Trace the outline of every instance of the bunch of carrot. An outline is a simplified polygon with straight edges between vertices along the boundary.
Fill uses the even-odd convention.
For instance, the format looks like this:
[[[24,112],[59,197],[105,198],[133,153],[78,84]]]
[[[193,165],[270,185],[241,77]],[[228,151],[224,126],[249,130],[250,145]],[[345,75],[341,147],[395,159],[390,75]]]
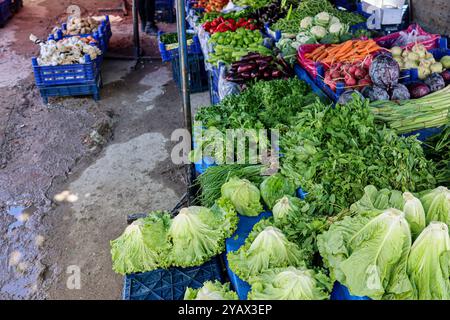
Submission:
[[[320,62],[327,65],[330,65],[335,62],[347,62],[360,61],[364,60],[367,56],[382,49],[374,40],[370,39],[368,40],[350,40],[345,42],[341,44],[327,45],[323,45],[317,48],[313,52],[305,54],[305,57],[311,60]]]

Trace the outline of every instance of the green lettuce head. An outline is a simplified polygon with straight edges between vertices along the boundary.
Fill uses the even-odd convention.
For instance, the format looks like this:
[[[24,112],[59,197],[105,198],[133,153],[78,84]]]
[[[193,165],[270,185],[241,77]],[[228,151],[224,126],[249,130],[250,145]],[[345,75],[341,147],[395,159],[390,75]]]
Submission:
[[[328,278],[322,274],[317,274],[312,270],[302,268],[288,267],[286,268],[278,268],[268,270],[256,276],[250,278],[249,282],[252,289],[248,296],[248,300],[322,300],[329,299],[330,282]]]
[[[173,219],[169,231],[169,237],[172,243],[172,249],[170,253],[170,259],[171,265],[181,267],[188,267],[201,265],[216,255],[221,253],[224,249],[225,240],[230,234],[235,225],[234,215],[224,215],[204,207],[194,207],[184,208]]]
[[[257,227],[264,224],[257,224],[252,232],[247,239],[245,245],[241,247],[238,251],[228,253],[228,260],[231,270],[243,280],[247,280],[251,277],[269,269],[281,267],[294,266],[303,266],[304,254],[297,244],[290,242],[282,232],[281,230],[272,226],[266,226],[262,231]]]
[[[271,176],[266,179],[261,183],[260,188],[261,195],[267,207],[271,210],[277,201],[286,195],[295,196],[296,190],[295,184],[290,180],[282,175],[278,173]]]
[[[170,248],[168,240],[168,230],[171,222],[169,213],[159,212],[155,212],[146,217],[135,221],[125,229],[124,233],[118,238],[110,242],[113,270],[121,275],[150,271],[160,268],[164,268],[168,266],[167,256]]]
[[[238,297],[236,293],[230,289],[230,283],[222,284],[218,281],[212,282],[213,281],[208,281],[204,283],[202,288],[198,289],[187,288],[185,293],[184,300],[238,300]]]
[[[414,298],[421,300],[450,300],[450,240],[448,227],[445,223],[439,222],[431,222],[429,226],[425,228],[413,244],[408,260],[408,274],[414,289]]]
[[[295,197],[288,196],[284,196],[284,197],[277,201],[277,202],[273,208],[273,213],[275,221],[277,222],[286,220],[289,216],[297,214],[300,214],[302,208],[302,204],[300,199]]]
[[[329,230],[318,237],[318,247],[325,263],[330,269],[332,277],[349,288],[351,294],[358,296],[367,296],[373,299],[406,299],[412,297],[412,287],[406,272],[407,259],[411,246],[411,235],[410,228],[404,213],[396,209],[388,209],[379,215],[373,218],[361,215],[351,218],[347,217],[342,221],[332,224]]]
[[[426,214],[426,220],[428,224],[432,221],[440,221],[450,225],[450,191],[445,187],[441,186],[431,191],[424,193],[420,198]]]
[[[414,197],[414,195],[408,192],[404,192],[403,197],[405,202],[404,204],[403,211],[408,222],[410,226],[412,235],[414,239],[419,235],[426,226],[426,221],[425,212],[423,208],[422,204],[418,198]]]
[[[239,214],[246,216],[257,216],[264,210],[260,202],[260,190],[249,181],[245,179],[240,179],[236,177],[231,177],[229,181],[222,186],[221,191],[223,197],[230,200],[236,209]]]

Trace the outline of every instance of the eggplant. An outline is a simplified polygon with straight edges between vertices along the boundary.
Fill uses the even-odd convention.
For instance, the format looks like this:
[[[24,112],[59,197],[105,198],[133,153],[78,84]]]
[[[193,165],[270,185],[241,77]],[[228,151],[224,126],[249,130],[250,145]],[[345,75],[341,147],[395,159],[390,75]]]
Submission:
[[[261,71],[265,71],[270,65],[269,63],[265,62],[261,64],[260,63],[258,70]]]
[[[272,77],[277,78],[281,76],[282,74],[283,73],[279,70],[274,70],[271,75]]]
[[[237,72],[240,73],[244,73],[249,72],[256,68],[256,64],[245,64],[247,65],[242,65],[238,67]]]
[[[248,72],[244,72],[240,74],[241,77],[245,79],[249,79],[251,78],[251,74]]]

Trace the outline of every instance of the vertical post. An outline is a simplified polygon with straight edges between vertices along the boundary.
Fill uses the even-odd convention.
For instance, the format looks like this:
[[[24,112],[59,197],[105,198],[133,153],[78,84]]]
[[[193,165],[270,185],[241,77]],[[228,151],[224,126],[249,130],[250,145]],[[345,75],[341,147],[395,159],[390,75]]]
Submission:
[[[135,50],[134,54],[136,59],[139,59],[141,56],[140,40],[139,31],[139,20],[138,13],[137,0],[133,0],[132,3],[132,14],[133,24],[134,50]]]
[[[178,50],[180,65],[181,84],[182,102],[185,121],[185,127],[190,134],[191,139],[190,144],[191,142],[191,149],[193,145],[192,136],[192,126],[189,82],[188,73],[188,63],[187,48],[186,31],[185,8],[185,0],[176,0],[176,18],[178,38],[179,47]],[[188,201],[190,204],[191,196],[191,186],[194,179],[194,175],[193,164],[189,164],[187,167],[188,187]]]

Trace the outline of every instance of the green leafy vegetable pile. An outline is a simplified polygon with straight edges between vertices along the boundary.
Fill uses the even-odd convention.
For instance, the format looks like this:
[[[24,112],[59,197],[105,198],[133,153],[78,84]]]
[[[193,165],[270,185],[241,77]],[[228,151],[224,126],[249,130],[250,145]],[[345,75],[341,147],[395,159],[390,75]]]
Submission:
[[[238,95],[232,95],[228,96],[217,105],[201,108],[196,115],[196,121],[201,121],[203,126],[209,128],[214,127],[220,130],[241,128],[264,129],[278,128],[289,123],[289,119],[302,109],[305,106],[315,101],[316,97],[306,83],[295,78],[284,80],[259,81]]]
[[[173,266],[184,267],[199,266],[224,251],[225,239],[233,234],[237,226],[238,218],[233,206],[225,199],[219,199],[215,205],[210,209],[203,207],[191,207],[182,209],[178,215],[172,219],[168,213],[160,212],[151,213],[148,217],[137,220],[127,227],[124,233],[115,240],[111,241],[111,252],[114,271],[120,274],[127,274],[150,271],[161,268],[167,268]]]
[[[425,158],[421,143],[414,137],[400,137],[390,129],[377,129],[366,102],[359,99],[354,99],[349,103],[332,108],[319,102],[306,107],[293,118],[291,129],[281,137],[281,151],[284,156],[281,160],[282,173],[294,179],[295,183],[309,192],[308,199],[310,212],[333,215],[346,208],[362,196],[361,192],[366,185],[372,184],[378,187],[395,189],[403,191],[415,191],[428,189],[435,186],[435,172],[433,163]]]
[[[398,191],[390,191],[386,189],[378,191],[372,186],[367,186],[365,196],[352,206],[354,216],[349,216],[330,225],[329,230],[318,236],[318,246],[325,265],[330,269],[331,280],[336,280],[348,287],[352,295],[367,296],[373,299],[448,299],[450,280],[449,276],[450,264],[449,235],[447,221],[450,214],[450,192],[444,186],[415,195],[408,192],[403,193],[403,202],[397,197]],[[402,207],[402,211],[392,208],[379,210],[392,204]]]

